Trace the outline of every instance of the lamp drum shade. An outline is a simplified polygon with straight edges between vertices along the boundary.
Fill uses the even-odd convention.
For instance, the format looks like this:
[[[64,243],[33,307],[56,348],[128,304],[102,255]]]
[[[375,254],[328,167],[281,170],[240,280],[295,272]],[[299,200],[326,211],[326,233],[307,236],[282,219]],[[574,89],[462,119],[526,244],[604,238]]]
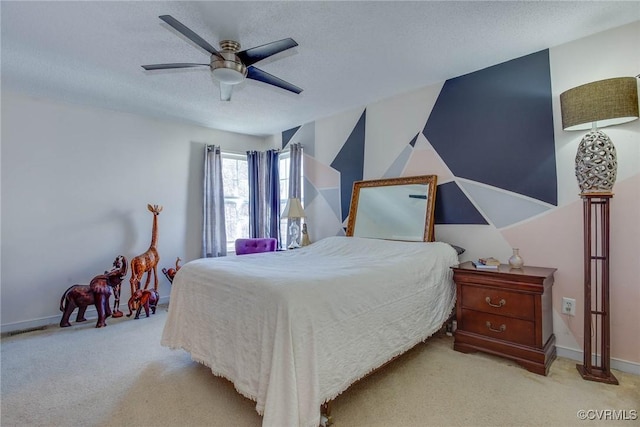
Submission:
[[[301,199],[295,198],[290,198],[287,202],[285,207],[282,213],[282,217],[289,218],[303,218],[306,216],[300,200]]]
[[[596,123],[599,128],[625,123],[637,119],[639,115],[637,81],[635,77],[621,77],[602,80],[586,84],[567,90],[560,95],[562,118],[562,126],[565,131],[592,129],[592,123]]]

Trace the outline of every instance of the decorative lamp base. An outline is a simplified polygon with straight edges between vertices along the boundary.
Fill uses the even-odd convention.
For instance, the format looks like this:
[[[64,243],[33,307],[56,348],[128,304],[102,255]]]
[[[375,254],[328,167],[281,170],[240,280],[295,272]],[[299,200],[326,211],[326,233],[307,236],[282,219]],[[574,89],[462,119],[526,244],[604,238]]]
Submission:
[[[619,385],[617,378],[609,371],[605,371],[601,369],[595,368],[588,368],[583,365],[577,364],[576,367],[580,374],[583,379],[586,380],[605,383],[615,385]]]
[[[575,160],[575,171],[577,180],[582,193],[611,191],[616,180],[617,174],[617,161],[615,148],[611,140],[606,134],[599,130],[592,130],[584,137],[579,145]]]
[[[290,243],[287,249],[291,249],[300,248],[299,241],[300,228],[298,224],[293,220],[289,228],[290,238]]]
[[[584,327],[583,364],[576,366],[583,379],[611,384],[618,384],[617,380],[610,370],[610,300],[609,296],[610,288],[609,272],[610,268],[610,202],[612,197],[611,193],[591,193],[581,195],[583,202],[584,227],[583,231],[584,239]]]

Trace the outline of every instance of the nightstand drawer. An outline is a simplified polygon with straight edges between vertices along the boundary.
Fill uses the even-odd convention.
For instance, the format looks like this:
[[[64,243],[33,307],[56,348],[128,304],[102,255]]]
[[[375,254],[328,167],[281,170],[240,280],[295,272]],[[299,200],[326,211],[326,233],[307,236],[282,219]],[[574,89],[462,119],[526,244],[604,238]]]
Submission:
[[[526,294],[508,291],[489,288],[485,286],[481,286],[465,285],[462,290],[462,307],[465,308],[500,315],[514,317],[534,321],[534,296]]]
[[[472,332],[481,335],[528,346],[535,346],[535,322],[529,321],[471,310],[462,309],[462,328],[466,331]]]

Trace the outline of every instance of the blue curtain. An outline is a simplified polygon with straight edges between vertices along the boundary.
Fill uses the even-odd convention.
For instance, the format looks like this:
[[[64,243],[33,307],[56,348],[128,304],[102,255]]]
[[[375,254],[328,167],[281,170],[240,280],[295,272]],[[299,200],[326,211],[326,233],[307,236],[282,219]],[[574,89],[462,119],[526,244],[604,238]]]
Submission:
[[[247,151],[248,174],[249,188],[249,237],[259,237],[260,231],[262,229],[261,222],[262,214],[261,210],[264,205],[261,199],[259,188],[263,171],[261,167],[261,152],[253,151]]]
[[[280,205],[279,166],[279,152],[275,150],[269,150],[265,152],[247,151],[249,190],[249,237],[274,237],[279,239]]]
[[[289,192],[288,197],[301,199],[302,193],[301,179],[302,175],[302,159],[303,149],[301,143],[290,144],[290,159],[289,182]]]
[[[203,213],[202,257],[216,257],[227,255],[226,244],[225,211],[222,177],[222,158],[219,146],[205,145]]]
[[[266,218],[267,228],[265,236],[276,238],[280,241],[280,189],[279,166],[279,151],[275,150],[268,150],[266,153],[266,162],[267,178],[265,183],[266,191],[266,195],[267,213]]]

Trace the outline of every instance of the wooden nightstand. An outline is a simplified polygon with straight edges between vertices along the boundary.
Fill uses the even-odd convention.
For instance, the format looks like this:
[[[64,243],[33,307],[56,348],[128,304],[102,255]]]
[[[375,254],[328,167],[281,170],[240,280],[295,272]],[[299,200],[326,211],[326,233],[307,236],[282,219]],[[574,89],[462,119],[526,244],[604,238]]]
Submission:
[[[498,270],[477,270],[470,261],[453,268],[457,292],[456,316],[457,320],[457,329],[455,333],[454,350],[466,353],[480,351],[512,359],[530,371],[542,375],[547,375],[551,364],[556,356],[555,339],[552,320],[552,290],[555,268],[531,267],[526,266],[521,269],[511,269],[509,265],[500,265]]]

